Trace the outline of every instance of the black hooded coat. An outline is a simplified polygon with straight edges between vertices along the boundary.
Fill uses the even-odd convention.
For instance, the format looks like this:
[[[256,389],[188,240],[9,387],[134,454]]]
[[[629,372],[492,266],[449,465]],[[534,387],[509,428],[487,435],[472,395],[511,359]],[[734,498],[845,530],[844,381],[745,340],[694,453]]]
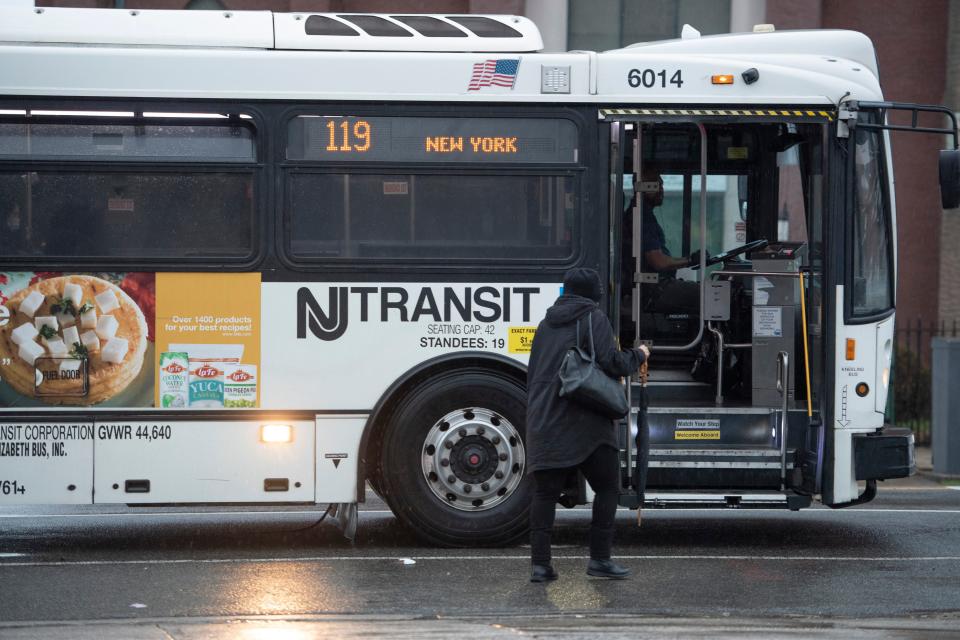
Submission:
[[[527,471],[573,467],[584,461],[601,444],[619,447],[614,421],[576,402],[559,396],[560,385],[559,370],[564,354],[576,344],[576,324],[579,319],[581,345],[589,350],[588,321],[592,323],[597,364],[611,377],[625,376],[637,371],[646,357],[639,349],[618,350],[610,323],[593,300],[578,295],[566,294],[558,298],[539,325],[532,346],[527,375],[528,402],[527,407]]]

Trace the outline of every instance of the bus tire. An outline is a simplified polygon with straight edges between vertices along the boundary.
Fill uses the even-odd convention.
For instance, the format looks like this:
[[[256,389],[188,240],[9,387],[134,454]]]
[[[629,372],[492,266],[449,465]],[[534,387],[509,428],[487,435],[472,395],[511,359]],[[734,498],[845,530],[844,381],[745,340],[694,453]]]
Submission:
[[[526,401],[525,389],[519,382],[503,374],[474,369],[443,373],[418,386],[399,404],[387,429],[382,449],[382,484],[387,502],[397,516],[428,542],[448,546],[491,546],[514,542],[526,533],[533,483],[524,476],[525,462],[524,444]]]

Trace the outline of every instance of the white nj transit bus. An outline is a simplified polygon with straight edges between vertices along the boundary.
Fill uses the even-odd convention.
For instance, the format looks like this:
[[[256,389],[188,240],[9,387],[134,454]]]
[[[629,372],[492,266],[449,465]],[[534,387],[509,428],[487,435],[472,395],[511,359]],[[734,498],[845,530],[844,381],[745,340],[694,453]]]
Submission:
[[[638,506],[634,436],[642,414],[650,427],[646,506],[803,508],[816,500],[836,508],[872,499],[878,480],[909,475],[914,468],[912,435],[884,424],[894,331],[896,234],[889,128],[953,134],[956,126],[920,126],[946,109],[883,102],[873,46],[863,34],[845,31],[759,32],[642,43],[607,52],[545,53],[536,25],[517,16],[103,10],[0,6],[0,504],[254,504],[333,505],[337,521],[351,537],[368,484],[406,524],[430,542],[449,545],[504,544],[525,533],[532,482],[525,474],[525,368],[538,322],[561,292],[562,274],[576,265],[596,268],[606,283],[603,306],[623,345],[649,344],[652,353],[649,382],[628,381],[634,410],[621,424],[622,506]],[[940,158],[945,202],[957,198],[957,154],[949,149]],[[581,480],[573,479],[562,502],[581,505],[592,497]],[[906,108],[913,124],[891,125],[886,115]],[[649,252],[673,258],[667,269],[650,263]]]

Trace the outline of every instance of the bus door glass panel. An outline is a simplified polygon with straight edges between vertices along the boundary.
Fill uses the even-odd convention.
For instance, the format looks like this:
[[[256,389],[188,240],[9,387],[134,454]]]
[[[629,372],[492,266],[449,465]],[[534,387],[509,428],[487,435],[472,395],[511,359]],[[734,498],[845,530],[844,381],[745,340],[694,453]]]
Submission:
[[[741,238],[745,238],[745,226],[741,214],[740,197],[747,198],[746,184],[741,181],[737,175],[709,174],[707,178],[706,191],[706,251],[712,256],[737,247],[745,243]],[[689,236],[689,249],[685,255],[689,255],[701,249],[700,224],[699,218],[701,187],[701,179],[699,175],[692,175],[691,180],[692,217]],[[699,270],[684,269],[680,272],[689,280],[699,281],[700,277]],[[723,265],[715,265],[707,268],[707,274]]]
[[[823,185],[821,136],[823,127],[819,125],[790,125],[791,136],[795,134],[797,142],[777,155],[778,192],[777,243],[801,244],[804,248],[801,254],[801,268],[804,274],[802,294],[805,302],[807,345],[798,344],[794,370],[798,405],[806,406],[806,380],[809,366],[811,411],[817,412],[822,374],[822,297],[823,263],[822,237]]]
[[[788,149],[777,154],[779,196],[778,197],[777,242],[804,242],[808,241],[803,178],[800,166],[799,146],[793,146]]]
[[[886,212],[882,165],[884,157],[881,153],[880,136],[876,131],[857,129],[855,137],[855,202],[853,222],[852,255],[852,315],[856,317],[870,316],[884,313],[893,307],[893,256],[889,217]]]
[[[888,197],[883,133],[857,128],[854,138],[854,206],[850,222],[851,267],[848,279],[846,337],[856,339],[855,357],[843,360],[838,387],[842,388],[865,382],[871,390],[866,395],[848,394],[849,408],[847,418],[853,426],[875,427],[882,424],[888,394],[889,370],[891,366],[894,336],[891,316],[894,306],[894,260],[892,226]]]
[[[641,339],[652,339],[657,344],[679,345],[687,343],[696,332],[696,322],[699,315],[699,294],[688,270],[664,265],[684,256],[690,240],[691,215],[691,176],[678,173],[658,173],[648,165],[647,171],[658,177],[662,185],[662,200],[656,192],[637,198],[641,203],[641,230],[634,242],[635,258],[639,258],[642,272],[649,278],[655,278],[655,282],[641,282],[639,289],[641,324]]]
[[[626,282],[637,270],[641,274],[632,295],[633,321],[639,317],[638,329],[632,339],[652,340],[654,345],[675,346],[687,344],[697,334],[699,318],[699,295],[696,284],[683,278],[678,272],[688,249],[691,218],[699,219],[699,210],[691,211],[691,175],[700,173],[700,133],[696,126],[688,124],[664,124],[660,125],[644,125],[639,128],[639,152],[634,147],[634,156],[640,156],[640,172],[635,174],[636,208],[626,212],[624,238],[632,237],[632,242],[623,254],[631,258],[623,273]]]

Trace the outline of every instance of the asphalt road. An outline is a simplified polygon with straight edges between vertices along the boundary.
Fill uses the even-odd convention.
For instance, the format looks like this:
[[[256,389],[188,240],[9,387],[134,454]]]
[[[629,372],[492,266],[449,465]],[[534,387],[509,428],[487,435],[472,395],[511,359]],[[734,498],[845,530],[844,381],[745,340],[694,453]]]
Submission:
[[[528,583],[528,548],[450,550],[424,546],[375,499],[363,508],[356,542],[348,543],[328,521],[312,527],[320,513],[288,508],[127,509],[123,508],[0,508],[0,637],[50,637],[68,621],[185,621],[289,617],[314,620],[332,614],[337,621],[387,620],[395,635],[411,620],[454,620],[492,630],[488,621],[589,620],[686,619],[862,622],[857,628],[887,619],[886,630],[906,624],[903,637],[951,637],[960,624],[960,492],[928,482],[882,489],[871,504],[844,510],[813,508],[798,512],[737,510],[646,510],[642,528],[636,528],[632,512],[620,511],[614,553],[635,572],[629,581],[605,581],[586,577],[588,509],[559,510],[554,553],[560,581],[543,586]],[[732,633],[743,638],[745,627],[732,625]],[[854,637],[848,628],[836,637]],[[30,626],[53,621],[60,626]]]

